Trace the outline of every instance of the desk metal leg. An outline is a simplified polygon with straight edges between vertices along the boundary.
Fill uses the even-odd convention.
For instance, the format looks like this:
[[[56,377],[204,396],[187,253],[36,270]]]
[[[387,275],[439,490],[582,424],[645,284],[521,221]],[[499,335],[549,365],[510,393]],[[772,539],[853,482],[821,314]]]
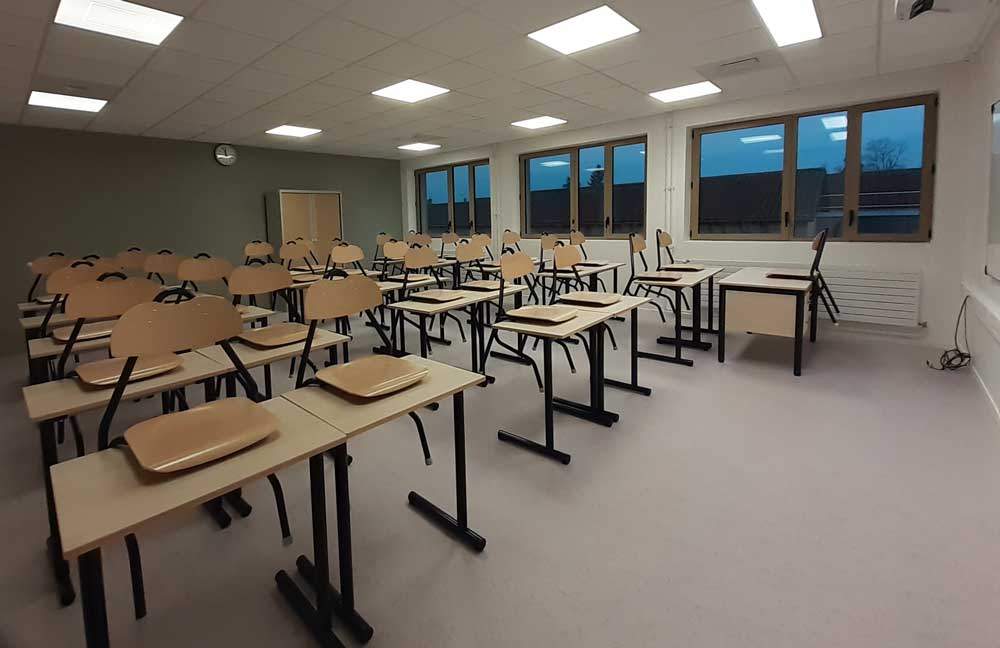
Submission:
[[[698,327],[698,335],[695,339],[700,342],[700,336],[702,333],[717,334],[718,330],[715,326],[715,305],[714,301],[715,285],[715,277],[712,276],[707,279],[708,287],[707,326],[703,324],[702,326]],[[684,325],[682,329],[686,331],[689,330],[695,331],[695,326]],[[698,301],[700,309],[700,295],[693,295],[693,298]],[[693,294],[696,290],[700,293],[700,285],[696,288],[692,288]]]
[[[699,283],[692,287],[692,326],[685,326],[680,320],[680,308],[681,290],[674,290],[675,333],[674,337],[662,336],[657,338],[657,343],[674,345],[677,350],[674,358],[680,359],[680,347],[687,347],[706,351],[711,349],[711,343],[703,341],[701,337],[703,331],[701,320],[701,287]],[[692,330],[692,339],[682,338],[682,332],[686,330]]]
[[[651,396],[651,388],[640,386],[638,380],[638,308],[632,308],[630,315],[630,382],[626,382],[613,379],[605,379],[605,385],[641,394],[647,396]]]
[[[110,643],[107,618],[101,551],[98,547],[78,557],[78,565],[80,577],[81,599],[81,606],[83,613],[85,635],[87,648],[110,648]]]
[[[453,517],[445,511],[414,491],[409,492],[408,502],[437,526],[475,551],[480,552],[485,549],[486,539],[468,527],[468,515],[466,469],[464,392],[458,392],[453,397],[453,414],[454,418],[456,499],[457,517]]]
[[[672,344],[675,349],[674,355],[670,356],[646,351],[639,352],[639,357],[686,366],[693,366],[693,360],[682,357],[682,347],[693,345],[692,341],[686,340],[682,338],[683,325],[681,319],[681,289],[674,289],[673,310],[675,320],[673,337],[667,337],[661,336],[656,341],[661,344]]]
[[[429,345],[428,336],[426,328],[427,324],[427,320],[426,316],[421,314],[419,317],[419,325],[420,329],[419,333],[420,355],[422,358],[426,358],[428,354],[428,349]]]
[[[39,425],[43,471],[43,477],[46,499],[49,527],[49,536],[46,543],[47,552],[55,580],[60,603],[64,606],[72,604],[76,597],[68,562],[63,557],[61,541],[54,501],[50,470],[52,466],[58,463],[58,456],[54,421],[46,421]]]
[[[794,356],[794,365],[793,369],[795,377],[801,375],[802,352],[804,332],[804,295],[801,293],[797,293],[795,298],[796,300]]]
[[[545,444],[543,445],[531,440],[502,430],[498,430],[498,439],[518,446],[562,463],[568,465],[571,459],[570,455],[555,449],[554,444],[554,418],[552,372],[552,340],[547,338],[543,340],[543,384],[545,415]]]
[[[818,311],[818,298],[820,294],[821,288],[817,280],[814,284],[810,292],[810,342],[816,342],[818,321],[817,315]]]
[[[554,408],[562,413],[568,414],[591,422],[610,427],[619,420],[619,414],[604,409],[604,387],[605,383],[604,372],[604,324],[599,324],[588,329],[590,364],[590,404],[585,404],[559,397],[553,399]]]
[[[718,362],[723,363],[725,360],[725,353],[726,331],[725,324],[726,302],[726,289],[720,286],[719,297],[718,330],[717,344],[718,358]]]
[[[589,286],[589,290],[592,292],[596,292],[598,289],[598,273],[596,272],[589,276],[588,280]]]

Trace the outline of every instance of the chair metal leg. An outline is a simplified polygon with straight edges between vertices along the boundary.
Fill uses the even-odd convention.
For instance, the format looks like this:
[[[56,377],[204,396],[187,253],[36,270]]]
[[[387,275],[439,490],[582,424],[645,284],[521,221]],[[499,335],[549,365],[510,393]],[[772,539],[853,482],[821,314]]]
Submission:
[[[418,415],[414,412],[410,412],[409,415],[414,422],[416,426],[424,457],[425,465],[432,465],[433,462],[422,422]]]
[[[565,354],[572,374],[576,373],[575,362],[574,364],[570,350],[565,340],[555,340],[563,349]]]
[[[272,473],[267,476],[268,481],[270,484],[274,495],[282,536],[283,544],[286,546],[291,544],[293,540],[289,525],[285,500],[282,487],[280,482],[276,475]]]
[[[76,448],[77,457],[83,457],[86,453],[84,440],[76,417],[72,415],[69,419],[74,437]]]
[[[129,534],[125,536],[125,540],[128,556],[131,580],[135,618],[140,619],[144,618],[147,612],[141,558],[138,543],[135,534]]]

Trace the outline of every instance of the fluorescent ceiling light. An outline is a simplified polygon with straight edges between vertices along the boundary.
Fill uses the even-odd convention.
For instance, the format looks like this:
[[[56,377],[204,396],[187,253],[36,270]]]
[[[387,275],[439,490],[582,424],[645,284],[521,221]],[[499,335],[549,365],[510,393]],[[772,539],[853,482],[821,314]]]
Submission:
[[[843,141],[847,139],[847,131],[834,131],[829,134],[832,141]]]
[[[569,162],[560,160],[553,161],[549,161],[541,162],[540,165],[544,167],[556,167],[569,166],[570,164]]]
[[[122,0],[61,0],[55,19],[56,23],[156,45],[160,44],[176,27],[184,19],[180,16]]]
[[[605,5],[529,34],[528,37],[564,54],[569,54],[580,51],[639,32],[639,28]]]
[[[543,116],[510,123],[513,126],[530,129],[539,129],[566,123],[566,120],[561,119],[549,116]]]
[[[436,86],[411,79],[406,80],[376,91],[372,92],[373,95],[384,97],[409,103],[414,103],[432,97],[449,92],[449,89]]]
[[[758,13],[766,25],[777,45],[779,47],[821,38],[822,34],[813,0],[752,0]]]
[[[721,89],[713,83],[708,81],[701,82],[667,89],[650,93],[650,96],[664,103],[675,102],[722,92]]]
[[[840,129],[846,129],[848,125],[847,115],[836,115],[838,116],[822,117],[821,120],[825,129],[829,130]]]
[[[106,100],[88,98],[66,95],[35,91],[32,91],[28,100],[29,105],[80,111],[95,113],[101,111],[103,107],[107,104]]]
[[[292,137],[303,138],[322,132],[321,129],[302,127],[290,125],[283,125],[266,131],[267,134]]]
[[[785,153],[783,148],[778,148],[780,149],[767,149],[762,152],[765,154],[781,154]]]
[[[398,146],[397,148],[402,150],[417,151],[425,151],[440,148],[441,145],[437,144],[425,143],[418,142],[405,145]]]
[[[601,167],[592,167],[594,168],[589,168],[585,169],[586,171],[591,172],[603,171],[605,170]]]
[[[783,136],[776,134],[767,134],[769,135],[764,135],[741,137],[740,141],[745,144],[749,144],[781,140]]]

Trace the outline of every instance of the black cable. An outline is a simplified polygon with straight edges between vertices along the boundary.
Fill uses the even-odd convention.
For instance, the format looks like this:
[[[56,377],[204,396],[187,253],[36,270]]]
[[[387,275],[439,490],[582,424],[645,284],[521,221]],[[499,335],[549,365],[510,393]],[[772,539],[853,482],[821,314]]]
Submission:
[[[943,352],[938,361],[939,365],[934,367],[928,360],[926,365],[930,368],[941,371],[947,370],[951,371],[963,368],[969,365],[972,359],[971,353],[962,350],[958,341],[959,326],[963,324],[964,346],[969,350],[967,326],[967,305],[969,297],[967,294],[961,305],[955,327],[954,336],[954,347]]]

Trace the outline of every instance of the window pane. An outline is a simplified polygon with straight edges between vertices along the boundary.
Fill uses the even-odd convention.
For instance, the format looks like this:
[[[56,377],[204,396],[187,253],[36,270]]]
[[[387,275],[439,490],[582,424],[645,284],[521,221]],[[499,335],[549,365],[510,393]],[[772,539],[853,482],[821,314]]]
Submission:
[[[798,120],[798,132],[794,236],[800,238],[813,238],[820,230],[829,229],[831,237],[841,237],[844,207],[844,175],[846,159],[848,115],[845,111],[826,114],[803,117]]]
[[[455,232],[461,235],[470,235],[470,220],[469,169],[468,165],[453,167],[453,208]]]
[[[645,185],[646,175],[645,160],[646,146],[644,142],[613,147],[612,232],[617,234],[637,232],[645,232]]]
[[[475,175],[474,179],[475,189],[475,225],[477,233],[490,233],[491,229],[491,201],[490,168],[488,164],[477,165],[474,170]]]
[[[861,144],[861,173],[857,229],[859,234],[912,234],[919,230],[922,181],[923,141],[925,110],[923,105],[865,112],[862,117]]]
[[[448,175],[446,170],[442,170],[420,174],[420,190],[423,231],[434,236],[439,235],[449,230],[448,203]]]
[[[529,234],[552,233],[567,233],[570,228],[570,155],[566,153],[528,159],[524,162],[527,188],[526,202],[526,229]]]
[[[599,146],[579,150],[578,220],[579,229],[586,236],[604,236],[604,193],[605,171],[604,146]]]
[[[701,135],[699,202],[699,231],[703,234],[771,234],[780,232],[781,222],[784,124],[770,125]]]

